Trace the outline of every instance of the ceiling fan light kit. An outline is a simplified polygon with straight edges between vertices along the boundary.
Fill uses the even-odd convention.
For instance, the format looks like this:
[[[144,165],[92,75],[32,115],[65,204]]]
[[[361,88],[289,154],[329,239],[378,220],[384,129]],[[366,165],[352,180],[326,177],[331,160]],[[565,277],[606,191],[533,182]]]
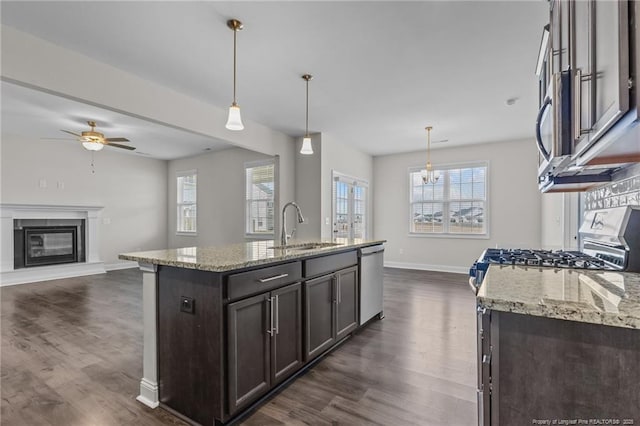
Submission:
[[[229,108],[228,119],[225,126],[228,130],[237,131],[243,130],[244,126],[241,119],[240,108],[237,103],[236,94],[236,80],[237,58],[237,32],[243,29],[243,25],[239,20],[233,19],[227,20],[227,25],[234,33],[233,56],[233,102]]]
[[[93,121],[87,121],[87,123],[91,128],[90,130],[81,132],[80,134],[66,130],[60,130],[77,137],[77,140],[81,142],[84,148],[90,151],[101,151],[105,146],[109,146],[129,150],[135,150],[136,148],[131,146],[119,144],[113,142],[129,142],[129,140],[123,137],[111,138],[105,138],[103,133],[95,131],[96,123]]]

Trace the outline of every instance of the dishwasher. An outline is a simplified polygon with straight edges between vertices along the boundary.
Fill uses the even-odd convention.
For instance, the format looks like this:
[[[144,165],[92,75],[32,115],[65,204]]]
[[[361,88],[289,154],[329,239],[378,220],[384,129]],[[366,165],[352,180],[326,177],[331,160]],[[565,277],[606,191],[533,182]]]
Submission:
[[[377,315],[379,319],[384,319],[383,306],[383,260],[384,246],[380,244],[359,249],[358,254],[360,258],[360,325],[364,324],[372,318]]]

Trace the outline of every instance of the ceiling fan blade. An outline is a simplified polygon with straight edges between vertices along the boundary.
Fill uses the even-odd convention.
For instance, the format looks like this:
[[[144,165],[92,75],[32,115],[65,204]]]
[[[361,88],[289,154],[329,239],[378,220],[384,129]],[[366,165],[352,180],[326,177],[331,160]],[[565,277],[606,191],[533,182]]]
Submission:
[[[105,141],[110,142],[130,142],[128,139],[121,137],[117,138],[106,138]]]
[[[70,131],[64,130],[60,130],[63,132],[68,133],[75,136],[80,137],[81,137],[81,135]]]
[[[59,140],[72,141],[76,141],[75,139],[65,138],[40,138],[40,140]]]
[[[125,149],[130,150],[134,150],[137,148],[130,146],[124,145],[112,143],[105,143],[106,146],[108,146]]]

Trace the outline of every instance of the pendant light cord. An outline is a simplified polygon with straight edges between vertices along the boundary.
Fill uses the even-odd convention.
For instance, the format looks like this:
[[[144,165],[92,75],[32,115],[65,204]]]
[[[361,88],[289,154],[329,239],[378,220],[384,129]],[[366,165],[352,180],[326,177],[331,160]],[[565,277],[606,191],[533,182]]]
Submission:
[[[237,42],[237,29],[234,29],[234,44],[233,65],[233,105],[236,105],[236,64],[237,58],[236,60],[237,52],[236,44]]]
[[[309,81],[307,78],[306,83],[306,130],[305,137],[309,137],[308,127],[309,105]]]

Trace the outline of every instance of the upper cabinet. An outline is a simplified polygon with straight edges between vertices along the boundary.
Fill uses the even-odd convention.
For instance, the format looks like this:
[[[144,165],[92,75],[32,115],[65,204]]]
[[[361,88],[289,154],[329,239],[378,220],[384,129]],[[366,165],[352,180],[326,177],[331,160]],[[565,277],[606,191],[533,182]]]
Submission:
[[[537,121],[537,141],[540,152],[539,185],[543,192],[580,191],[610,181],[612,173],[634,162],[640,162],[640,114],[637,88],[640,50],[638,23],[640,19],[640,6],[638,2],[625,0],[552,0],[550,4],[550,23],[548,27],[549,47],[545,50],[541,47],[538,60],[537,72],[541,83],[540,110]]]

